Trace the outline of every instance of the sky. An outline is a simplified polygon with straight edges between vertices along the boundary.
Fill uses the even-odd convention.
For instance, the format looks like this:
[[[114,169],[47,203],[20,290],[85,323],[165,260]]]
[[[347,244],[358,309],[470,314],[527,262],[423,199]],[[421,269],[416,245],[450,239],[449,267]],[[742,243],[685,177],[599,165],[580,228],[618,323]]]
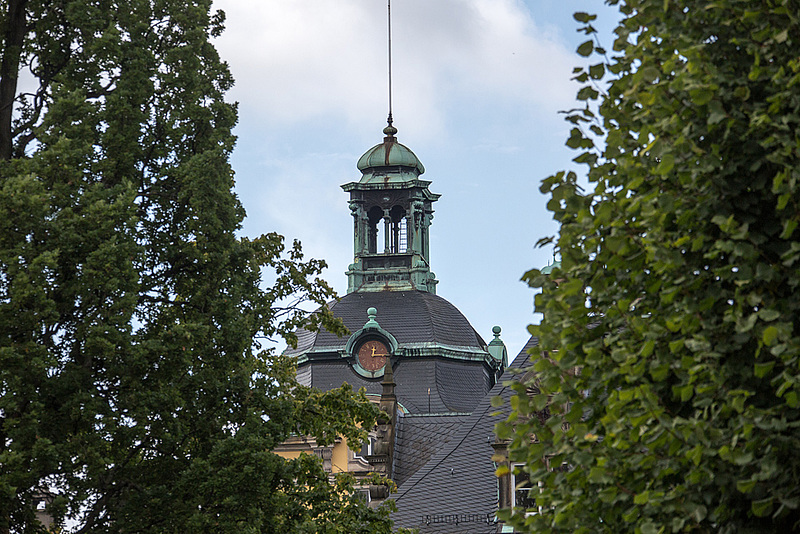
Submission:
[[[440,195],[431,229],[431,266],[439,281],[436,293],[456,305],[487,342],[492,339],[492,327],[498,324],[512,359],[528,339],[527,325],[538,321],[533,308],[534,292],[519,280],[526,271],[553,263],[553,248],[536,248],[537,240],[557,233],[558,228],[546,206],[548,198],[539,192],[541,180],[562,169],[576,169],[573,152],[564,145],[571,127],[558,112],[576,107],[577,84],[571,80],[573,66],[587,64],[574,50],[586,39],[571,16],[576,10],[597,13],[601,39],[609,50],[617,13],[597,0],[392,0],[392,105],[398,141],[411,149],[426,167],[422,179],[433,181],[429,190]],[[344,271],[353,260],[352,221],[342,184],[358,180],[357,159],[382,140],[388,107],[387,0],[216,0],[214,6],[227,12],[226,32],[214,42],[237,82],[228,98],[239,103],[238,143],[232,157],[238,195],[247,211],[242,233],[250,237],[273,231],[301,241],[307,257],[324,258],[329,266],[323,276],[342,296],[348,287]]]

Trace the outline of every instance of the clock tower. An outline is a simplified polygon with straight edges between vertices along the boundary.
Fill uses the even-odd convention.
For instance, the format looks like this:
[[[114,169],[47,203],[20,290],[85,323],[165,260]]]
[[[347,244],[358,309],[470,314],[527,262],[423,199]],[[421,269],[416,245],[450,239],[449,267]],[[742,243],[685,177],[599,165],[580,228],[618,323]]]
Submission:
[[[437,281],[430,269],[430,237],[429,230],[433,216],[432,204],[441,196],[427,189],[431,182],[419,178],[426,171],[414,153],[396,140],[397,129],[393,127],[390,118],[388,126],[382,131],[385,135],[383,142],[370,149],[359,159],[357,166],[363,175],[359,181],[345,184],[341,187],[350,194],[349,206],[354,220],[354,262],[348,268],[348,293],[356,291],[412,290],[434,293]]]
[[[353,261],[346,273],[348,280],[348,294],[327,305],[332,313],[342,320],[352,335],[341,338],[323,329],[297,331],[297,346],[284,351],[296,359],[298,383],[328,391],[348,382],[354,389],[363,388],[388,415],[377,425],[361,452],[347,451],[347,458],[331,459],[331,465],[346,466],[351,473],[383,472],[401,486],[450,439],[492,388],[509,360],[496,326],[492,342],[488,345],[453,304],[436,294],[437,281],[431,269],[430,238],[433,204],[441,196],[430,191],[431,182],[419,178],[426,171],[415,153],[398,141],[390,119],[381,143],[370,148],[356,163],[362,177],[341,187],[349,194],[349,204],[353,219]]]
[[[352,333],[349,337],[339,338],[323,329],[318,331],[298,330],[298,347],[287,349],[286,354],[296,358],[299,383],[326,390],[348,382],[356,389],[364,387],[369,395],[381,395],[381,381],[391,367],[397,400],[404,414],[469,414],[494,384],[507,363],[504,344],[498,338],[488,345],[454,305],[436,294],[437,281],[430,267],[430,233],[434,202],[441,196],[429,190],[431,182],[419,178],[426,170],[416,155],[396,138],[397,130],[389,118],[382,142],[369,149],[356,163],[362,178],[341,186],[349,195],[349,204],[353,219],[353,240],[354,260],[347,270],[348,293],[329,305],[332,313],[341,319]]]

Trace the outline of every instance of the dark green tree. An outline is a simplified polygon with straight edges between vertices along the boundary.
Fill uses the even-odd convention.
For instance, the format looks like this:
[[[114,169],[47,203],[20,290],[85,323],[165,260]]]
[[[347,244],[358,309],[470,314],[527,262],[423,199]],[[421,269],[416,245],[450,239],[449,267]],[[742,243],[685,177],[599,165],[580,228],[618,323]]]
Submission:
[[[531,286],[543,288],[535,303],[543,315],[535,366],[540,394],[527,397],[521,385],[510,421],[497,429],[501,436],[512,438],[511,455],[542,487],[534,495],[540,514],[527,516],[517,509],[511,522],[524,532],[796,532],[800,527],[800,301],[800,232],[800,5],[795,1],[716,1],[612,0],[622,13],[612,51],[602,50],[588,14],[575,14],[590,39],[578,48],[579,55],[600,59],[575,72],[586,107],[570,112],[567,119],[575,125],[567,144],[580,152],[575,161],[588,166],[588,190],[572,172],[561,172],[544,180],[541,190],[551,197],[548,206],[561,226],[555,244],[562,263],[548,278],[535,269],[524,276]],[[547,407],[552,416],[543,423],[531,415]]]
[[[332,527],[333,502],[347,532],[389,532],[388,510],[370,510],[351,495],[352,479],[330,481],[315,458],[286,461],[270,451],[292,433],[309,433],[326,443],[340,434],[358,443],[377,413],[364,396],[346,388],[320,393],[297,385],[291,364],[268,351],[259,353],[258,339],[288,337],[299,326],[325,325],[336,332],[344,329],[323,312],[311,316],[284,302],[297,298],[323,304],[333,293],[317,276],[325,263],[304,260],[298,243],[286,250],[282,237],[271,233],[252,240],[236,237],[245,213],[234,193],[229,157],[234,145],[235,106],[222,99],[233,80],[209,39],[222,31],[223,15],[211,10],[211,0],[7,0],[0,4],[0,425],[0,533],[39,532],[34,503],[43,496],[52,501],[46,512],[75,532],[345,532]],[[274,271],[274,285],[262,287],[261,270]]]

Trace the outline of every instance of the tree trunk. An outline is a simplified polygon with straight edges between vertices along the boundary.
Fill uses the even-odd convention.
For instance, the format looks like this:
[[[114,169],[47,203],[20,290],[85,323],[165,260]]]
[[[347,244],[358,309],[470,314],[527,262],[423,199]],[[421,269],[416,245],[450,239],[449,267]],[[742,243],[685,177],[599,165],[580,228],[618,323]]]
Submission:
[[[2,62],[0,62],[0,159],[7,160],[11,158],[13,146],[12,127],[13,104],[16,96],[19,66],[26,29],[26,13],[25,8],[28,0],[9,0],[7,16],[7,29],[3,38]]]

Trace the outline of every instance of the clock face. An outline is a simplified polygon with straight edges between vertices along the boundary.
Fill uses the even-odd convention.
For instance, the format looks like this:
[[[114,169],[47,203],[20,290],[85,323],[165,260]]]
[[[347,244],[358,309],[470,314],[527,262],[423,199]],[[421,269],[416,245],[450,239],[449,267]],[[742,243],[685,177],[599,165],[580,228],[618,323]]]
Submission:
[[[357,356],[358,362],[362,368],[368,371],[373,372],[380,370],[385,366],[389,356],[389,351],[383,342],[376,340],[370,340],[362,344],[358,350]]]

